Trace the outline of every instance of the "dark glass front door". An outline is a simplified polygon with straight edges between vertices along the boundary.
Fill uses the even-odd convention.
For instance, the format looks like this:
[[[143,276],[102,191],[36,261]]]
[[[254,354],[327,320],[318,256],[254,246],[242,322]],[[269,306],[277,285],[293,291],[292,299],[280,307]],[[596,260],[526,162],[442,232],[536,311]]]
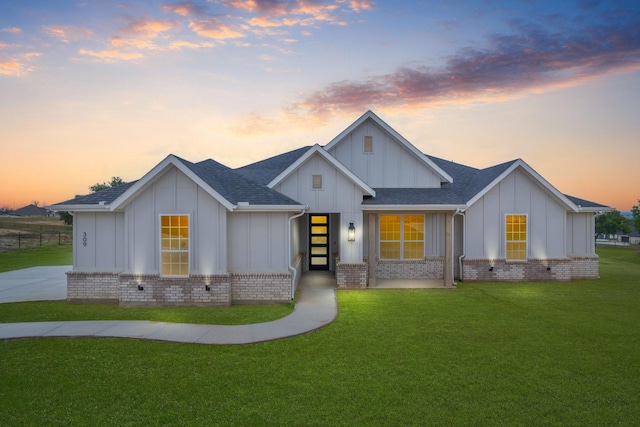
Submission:
[[[329,270],[329,215],[317,215],[309,214],[309,270]]]

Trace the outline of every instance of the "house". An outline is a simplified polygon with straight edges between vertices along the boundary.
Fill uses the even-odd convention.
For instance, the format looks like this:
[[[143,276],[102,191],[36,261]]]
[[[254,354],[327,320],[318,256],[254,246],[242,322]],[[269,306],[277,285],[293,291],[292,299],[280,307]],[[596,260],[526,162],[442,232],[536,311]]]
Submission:
[[[71,211],[74,215],[74,269],[68,273],[68,299],[72,301],[116,301],[122,304],[177,304],[224,305],[239,303],[291,301],[301,275],[310,270],[334,271],[338,288],[375,287],[377,279],[436,279],[451,287],[455,279],[467,281],[558,281],[598,277],[598,257],[595,253],[594,215],[609,207],[562,194],[520,158],[481,170],[424,154],[370,110],[327,144],[304,147],[234,170],[211,159],[193,163],[170,154],[139,180],[53,205],[52,209]]]
[[[24,216],[39,216],[48,217],[53,215],[50,209],[44,207],[40,207],[35,204],[31,204],[18,209],[12,212],[13,215]]]

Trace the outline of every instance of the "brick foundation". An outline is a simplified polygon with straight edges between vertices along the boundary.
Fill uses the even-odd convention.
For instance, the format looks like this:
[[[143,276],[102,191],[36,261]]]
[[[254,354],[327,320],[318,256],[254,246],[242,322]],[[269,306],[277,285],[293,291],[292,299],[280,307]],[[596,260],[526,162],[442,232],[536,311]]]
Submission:
[[[599,278],[599,258],[596,254],[595,256],[585,257],[570,257],[571,263],[571,275],[572,279],[595,279]]]
[[[418,260],[376,260],[376,265],[375,269],[377,278],[382,279],[409,279],[422,280],[443,279],[444,265],[444,257],[434,257]]]
[[[547,259],[543,260],[535,259],[531,259],[525,262],[508,262],[504,260],[468,259],[463,259],[463,280],[468,282],[479,281],[549,281],[568,281],[572,279],[571,267],[572,261],[566,257],[565,259]]]
[[[100,303],[117,303],[119,299],[119,288],[120,284],[119,273],[97,272],[88,273],[86,272],[75,272],[71,271],[67,273],[67,301],[85,303],[89,302]]]
[[[119,303],[123,306],[227,306],[231,304],[230,275],[193,275],[186,278],[167,278],[156,275],[142,275],[120,274]]]
[[[267,302],[271,303],[286,302],[291,302],[291,286],[292,274],[289,272],[285,273],[263,274],[231,274],[231,298],[232,302],[241,304]]]
[[[368,272],[368,265],[365,263],[351,263],[353,264],[341,263],[337,260],[336,265],[336,279],[337,287],[341,289],[367,288]]]
[[[67,272],[67,300],[71,302],[118,303],[123,306],[228,306],[234,303],[279,303],[291,301],[291,272],[267,274],[234,274],[208,275],[193,275],[183,278],[170,278],[157,275],[140,275],[117,273],[93,272]],[[296,260],[296,268],[300,274],[302,268],[302,257]]]

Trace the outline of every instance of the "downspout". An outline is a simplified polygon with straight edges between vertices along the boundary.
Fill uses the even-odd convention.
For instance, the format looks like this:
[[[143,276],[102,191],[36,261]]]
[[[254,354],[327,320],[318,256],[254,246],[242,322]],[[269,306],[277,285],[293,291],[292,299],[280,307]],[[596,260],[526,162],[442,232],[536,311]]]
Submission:
[[[458,258],[460,277],[460,281],[464,281],[463,280],[462,260],[465,256],[465,251],[466,229],[466,217],[463,210],[457,207],[453,215],[452,226],[452,260],[455,256],[455,215],[461,215],[463,219],[463,236],[462,255]],[[455,276],[455,269],[452,263],[452,278],[456,277]],[[457,284],[453,278],[453,285],[457,287]]]
[[[289,269],[292,273],[291,292],[291,300],[293,300],[295,296],[295,287],[297,276],[297,270],[293,264],[292,255],[292,220],[300,217],[305,214],[305,213],[309,206],[305,206],[300,213],[294,215],[289,218],[288,236],[289,242],[288,249],[289,265]]]

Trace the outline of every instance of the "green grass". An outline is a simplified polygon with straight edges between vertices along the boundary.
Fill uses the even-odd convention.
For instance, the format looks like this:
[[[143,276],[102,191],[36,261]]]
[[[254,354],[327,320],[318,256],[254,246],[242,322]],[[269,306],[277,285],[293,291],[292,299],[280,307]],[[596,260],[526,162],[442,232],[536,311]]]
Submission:
[[[48,266],[69,265],[73,265],[72,250],[72,244],[63,244],[51,243],[39,247],[29,248],[0,253],[0,272],[3,272],[32,267],[39,266]]]
[[[114,339],[43,339],[0,342],[0,425],[349,425],[572,425],[576,426],[637,425],[640,420],[640,251],[636,248],[602,248],[601,279],[566,283],[460,284],[458,289],[338,291],[339,316],[329,327],[301,336],[258,344],[238,346],[211,346]]]
[[[88,320],[147,320],[163,322],[232,325],[258,323],[270,321],[286,316],[293,311],[294,304],[246,305],[239,305],[228,307],[121,307],[115,304],[76,304],[63,301],[48,301],[44,302],[29,302],[0,304],[0,323]]]

